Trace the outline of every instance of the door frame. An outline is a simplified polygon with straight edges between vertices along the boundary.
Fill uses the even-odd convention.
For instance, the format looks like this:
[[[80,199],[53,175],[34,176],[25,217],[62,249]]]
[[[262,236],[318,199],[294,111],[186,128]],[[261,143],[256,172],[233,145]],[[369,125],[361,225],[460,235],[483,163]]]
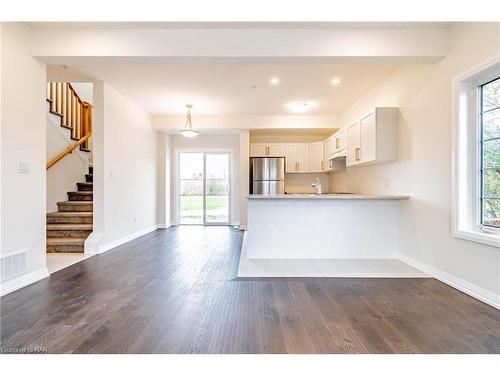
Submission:
[[[233,182],[233,149],[209,148],[176,148],[174,151],[174,167],[175,165],[173,176],[174,181],[173,186],[173,203],[174,209],[175,225],[192,225],[215,226],[230,226],[232,222],[232,208]],[[180,218],[181,211],[180,208],[180,176],[179,171],[180,153],[203,153],[203,209],[202,224],[180,224]],[[229,169],[228,182],[229,186],[228,203],[228,218],[227,222],[220,222],[212,223],[206,221],[206,153],[211,154],[227,154],[229,157]]]

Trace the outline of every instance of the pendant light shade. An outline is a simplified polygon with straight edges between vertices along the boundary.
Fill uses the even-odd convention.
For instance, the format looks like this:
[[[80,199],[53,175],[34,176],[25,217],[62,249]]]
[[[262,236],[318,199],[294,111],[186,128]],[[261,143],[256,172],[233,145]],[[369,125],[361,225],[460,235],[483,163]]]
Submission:
[[[184,128],[179,133],[184,136],[190,138],[196,137],[198,135],[199,131],[195,130],[192,128],[191,112],[192,105],[190,104],[185,105],[188,109],[186,115],[186,124]]]

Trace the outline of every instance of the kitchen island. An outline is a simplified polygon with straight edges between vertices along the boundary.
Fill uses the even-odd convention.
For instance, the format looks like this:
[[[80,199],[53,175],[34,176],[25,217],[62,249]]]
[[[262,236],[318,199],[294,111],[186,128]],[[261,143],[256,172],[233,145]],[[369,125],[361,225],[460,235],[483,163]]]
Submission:
[[[248,259],[386,259],[395,258],[397,253],[400,215],[401,206],[410,197],[406,196],[395,196],[352,194],[286,194],[273,196],[257,195],[248,195],[248,225],[246,239]]]

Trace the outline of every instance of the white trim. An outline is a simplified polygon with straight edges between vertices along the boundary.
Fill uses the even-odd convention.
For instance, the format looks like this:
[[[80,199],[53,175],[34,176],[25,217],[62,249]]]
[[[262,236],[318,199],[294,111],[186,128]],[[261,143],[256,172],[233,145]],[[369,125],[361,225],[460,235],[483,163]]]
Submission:
[[[158,229],[165,229],[170,227],[173,225],[170,223],[166,223],[168,224],[159,224],[157,225]]]
[[[452,170],[451,193],[452,236],[458,238],[484,244],[495,247],[500,248],[500,235],[483,231],[479,225],[478,196],[478,163],[477,134],[478,130],[477,121],[477,86],[484,81],[499,75],[500,57],[497,55],[486,62],[456,77],[452,81]]]
[[[495,308],[500,310],[500,295],[491,292],[487,290],[462,279],[417,260],[399,252],[396,257],[401,261],[423,272],[428,274],[442,282],[471,296]]]
[[[158,229],[160,225],[154,225],[144,229],[123,237],[119,239],[115,240],[103,245],[100,245],[98,249],[98,254],[101,254],[112,249],[124,244],[137,238],[147,234]]]
[[[50,276],[47,268],[43,266],[43,268],[33,272],[25,274],[8,281],[2,283],[0,295],[3,296],[36,282]]]

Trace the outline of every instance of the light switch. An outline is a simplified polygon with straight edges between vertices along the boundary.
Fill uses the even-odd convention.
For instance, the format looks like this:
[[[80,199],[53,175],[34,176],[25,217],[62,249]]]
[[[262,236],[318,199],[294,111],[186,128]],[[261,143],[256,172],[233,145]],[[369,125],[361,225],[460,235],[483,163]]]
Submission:
[[[29,174],[30,172],[30,165],[28,161],[17,160],[17,173],[25,174]]]

